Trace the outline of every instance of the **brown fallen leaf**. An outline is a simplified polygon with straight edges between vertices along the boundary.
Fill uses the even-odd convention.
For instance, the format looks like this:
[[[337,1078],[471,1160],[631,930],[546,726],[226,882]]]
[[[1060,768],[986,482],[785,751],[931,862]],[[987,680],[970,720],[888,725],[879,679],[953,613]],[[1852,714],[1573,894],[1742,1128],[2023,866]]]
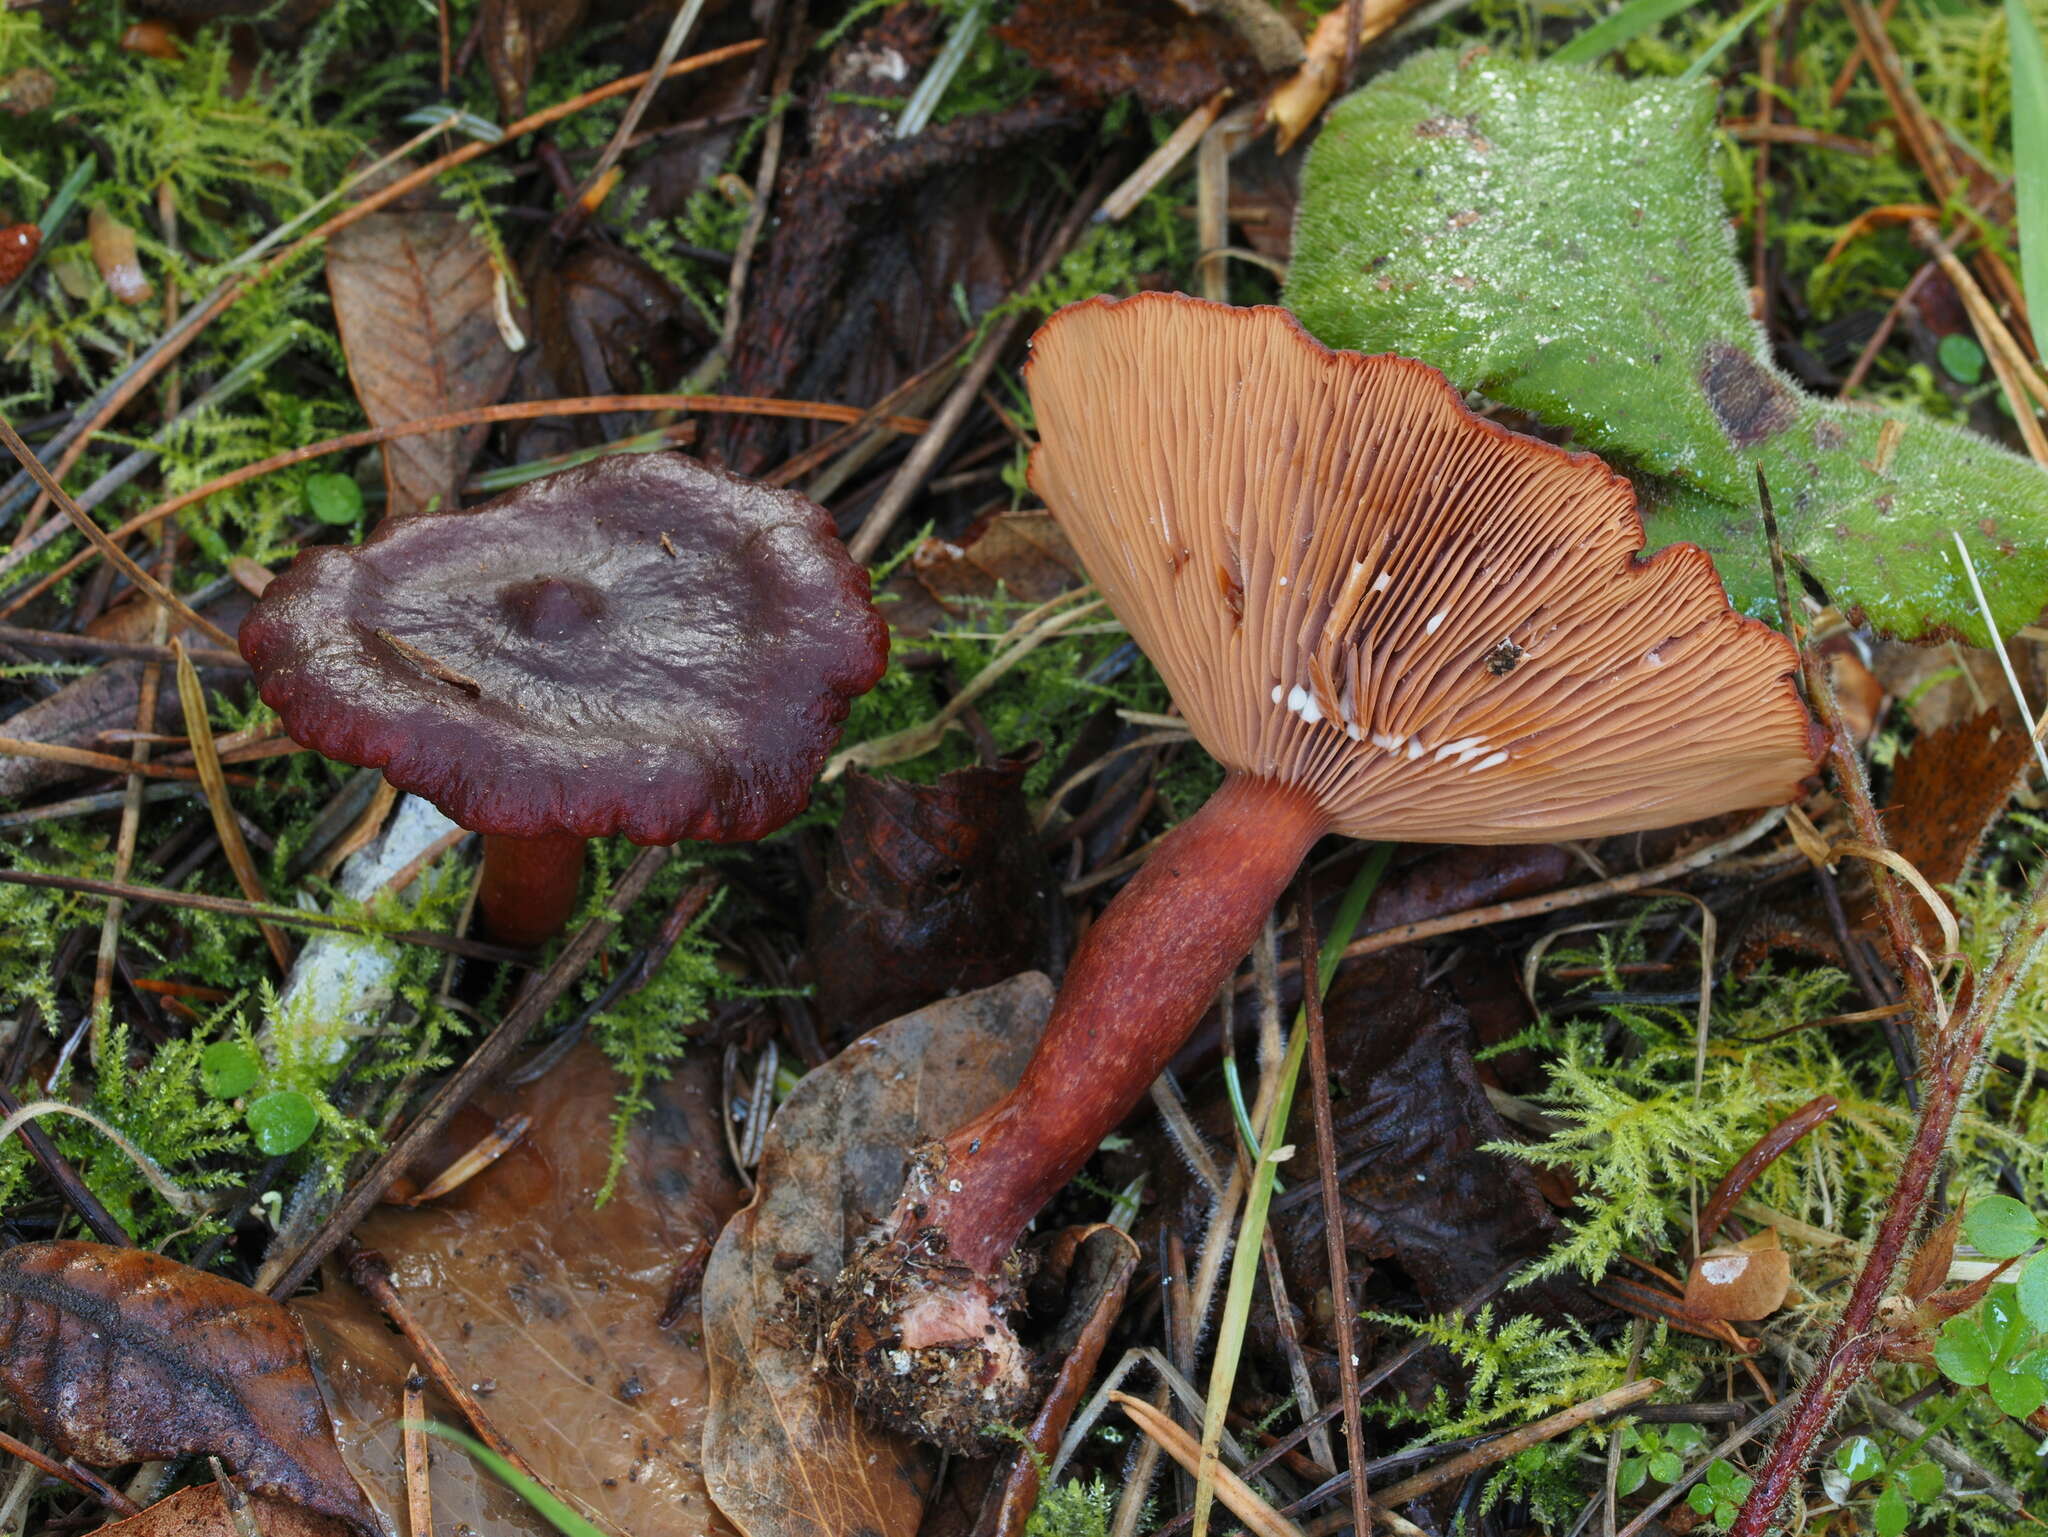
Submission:
[[[846,806],[811,916],[809,958],[817,983],[817,1007],[829,1039],[842,1041],[929,1000],[979,988],[1048,962],[1050,878],[1020,785],[1034,758],[1028,756],[947,773],[931,786],[856,772],[848,776]]]
[[[1449,1308],[1507,1263],[1532,1256],[1550,1241],[1558,1226],[1525,1164],[1485,1149],[1509,1134],[1482,1088],[1471,1057],[1469,1018],[1447,993],[1424,984],[1422,952],[1403,948],[1355,962],[1341,974],[1325,1005],[1345,1238],[1355,1266],[1393,1259],[1432,1308]],[[1297,1152],[1283,1172],[1291,1195],[1276,1205],[1276,1237],[1302,1298],[1328,1286],[1323,1214],[1310,1107],[1301,1097],[1289,1127]],[[1521,1306],[1560,1309],[1569,1289],[1548,1281],[1518,1293]]]
[[[1684,1295],[1685,1309],[1701,1317],[1731,1321],[1755,1321],[1766,1317],[1782,1306],[1791,1284],[1790,1258],[1779,1246],[1776,1230],[1766,1230],[1737,1244],[1718,1246],[1701,1254],[1688,1275]]]
[[[658,1326],[681,1258],[694,1239],[711,1236],[737,1206],[741,1191],[726,1167],[715,1057],[694,1057],[648,1092],[656,1103],[635,1122],[619,1187],[603,1208],[593,1203],[605,1176],[618,1078],[596,1048],[584,1045],[532,1086],[480,1095],[475,1107],[487,1116],[533,1118],[525,1138],[438,1203],[415,1210],[381,1207],[356,1230],[361,1242],[382,1252],[409,1311],[504,1434],[547,1481],[603,1529],[636,1537],[724,1537],[730,1530],[711,1507],[697,1463],[706,1371],[695,1318],[685,1311],[671,1329]],[[399,1428],[402,1388],[415,1357],[360,1294],[332,1273],[323,1295],[294,1302],[331,1390],[343,1453],[397,1531],[405,1503]],[[432,1487],[436,1531],[491,1537],[542,1537],[553,1529],[467,1458],[435,1442]],[[456,1410],[429,1394],[431,1416],[460,1426]],[[449,1159],[474,1137],[458,1132],[443,1141]]]
[[[946,15],[928,6],[892,5],[842,39],[811,78],[803,142],[787,142],[771,231],[762,244],[724,386],[733,393],[874,401],[944,355],[964,334],[954,294],[974,313],[984,313],[1022,279],[1046,237],[1042,206],[1010,196],[999,168],[1025,145],[1057,156],[1056,136],[1079,131],[1092,115],[1066,95],[1039,91],[1012,105],[928,124],[919,134],[899,139],[894,115],[872,105],[923,76],[945,38]],[[811,437],[813,427],[733,414],[705,423],[705,448],[737,473],[759,475]]]
[[[2009,714],[2010,721],[2017,722],[1998,657],[1989,650],[1957,644],[1928,646],[1882,639],[1874,645],[1870,664],[1874,675],[1893,699],[1900,701],[1899,714],[1924,735],[1994,705]],[[2043,679],[2033,646],[2014,647],[2010,654],[2029,698],[2039,697]]]
[[[450,212],[412,211],[373,214],[332,236],[328,247],[327,278],[352,384],[371,426],[384,427],[499,401],[517,361],[500,331],[495,308],[500,297],[488,251],[472,227]],[[481,430],[401,437],[383,445],[389,517],[417,512],[438,498],[442,508],[455,507],[458,484],[482,439]]]
[[[7,719],[5,734],[16,738],[89,750],[106,750],[102,733],[134,727],[145,663],[115,660],[71,681],[47,697],[33,702]],[[96,771],[43,759],[0,756],[0,797],[21,797],[50,786],[88,776]],[[111,608],[86,629],[96,638],[149,642],[153,634],[153,605],[136,601]],[[164,687],[159,696],[157,729],[166,734],[183,734],[181,706],[174,687]],[[206,616],[233,633],[249,604],[238,595],[230,600],[207,606]],[[247,677],[237,669],[201,668],[201,677],[209,689],[228,688]],[[194,640],[185,626],[174,624],[170,633]]]
[[[1468,909],[1538,894],[1567,884],[1578,865],[1572,853],[1561,844],[1448,846],[1425,852],[1385,877],[1367,907],[1357,932],[1364,935]]]
[[[629,250],[591,238],[564,252],[553,240],[537,242],[525,258],[524,281],[531,300],[532,345],[520,358],[510,398],[532,400],[627,392],[639,388],[643,377],[680,378],[697,347],[710,338],[689,332],[696,313],[658,272]],[[569,418],[545,418],[507,425],[503,442],[516,458],[542,457],[619,438],[632,430],[632,416],[607,414]]]
[[[285,1308],[245,1286],[145,1251],[68,1241],[42,1241],[0,1251],[0,1386],[32,1427],[65,1454],[97,1467],[203,1453],[221,1457],[254,1492],[274,1495],[345,1522],[364,1537],[383,1537],[373,1512],[340,1458],[299,1329]]]
[[[1193,15],[1172,0],[1131,0],[1105,5],[1096,0],[1021,0],[1007,21],[992,29],[998,38],[1023,53],[1032,66],[1045,72],[1064,93],[1086,102],[1101,103],[1134,96],[1151,113],[1189,110],[1227,87],[1251,93],[1263,82],[1264,73],[1241,35],[1216,16]]]
[[[1001,513],[976,522],[956,538],[926,538],[884,588],[890,599],[887,611],[893,629],[900,635],[922,638],[951,621],[988,619],[987,602],[1001,593],[1006,599],[1028,606],[1040,604],[1088,581],[1077,553],[1048,512],[1033,510]]]
[[[1821,642],[1819,650],[1826,659],[1831,680],[1844,723],[1858,743],[1867,742],[1876,728],[1886,697],[1885,686],[1867,664],[1857,638],[1852,632],[1842,631]]]
[[[503,117],[509,120],[523,115],[526,96],[540,58],[574,34],[589,9],[588,0],[484,0],[477,18],[484,60],[495,89]]]
[[[934,1462],[927,1447],[868,1426],[841,1385],[814,1371],[812,1349],[787,1314],[791,1286],[828,1286],[867,1231],[890,1207],[905,1175],[908,1149],[983,1109],[1015,1083],[1030,1055],[1052,1004],[1052,984],[1036,972],[902,1016],[869,1034],[803,1079],[771,1124],[759,1169],[757,1198],[722,1232],[704,1278],[703,1309],[712,1398],[704,1435],[705,1475],[715,1501],[747,1537],[913,1537],[931,1492]]]
[[[178,1490],[135,1515],[99,1528],[94,1537],[240,1537],[219,1483],[210,1483]],[[290,1502],[261,1495],[248,1496],[250,1512],[264,1537],[339,1537],[348,1530],[344,1522],[308,1511]]]
[[[1962,876],[1992,822],[2002,813],[2034,759],[2024,728],[2003,722],[1996,708],[1964,717],[1920,736],[1895,764],[1885,821],[1893,846],[1936,887],[1950,885]]]

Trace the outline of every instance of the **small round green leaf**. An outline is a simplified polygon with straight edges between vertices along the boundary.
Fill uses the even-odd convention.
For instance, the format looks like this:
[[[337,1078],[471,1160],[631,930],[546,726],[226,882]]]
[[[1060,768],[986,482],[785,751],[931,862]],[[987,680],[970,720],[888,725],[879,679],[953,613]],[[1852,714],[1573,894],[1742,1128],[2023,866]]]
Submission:
[[[1945,1376],[1962,1386],[1979,1386],[1987,1382],[1991,1373],[1992,1356],[1982,1328],[1967,1315],[1948,1319],[1943,1326],[1933,1351],[1936,1364]]]
[[[2048,1403],[2048,1385],[2032,1372],[2001,1367],[1991,1374],[1988,1385],[1991,1398],[2001,1411],[2016,1418],[2023,1418]]]
[[[1902,1537],[1910,1521],[1910,1508],[1896,1488],[1887,1488],[1875,1504],[1873,1511],[1873,1526],[1879,1537]]]
[[[1688,1502],[1695,1511],[1703,1515],[1712,1515],[1719,1498],[1712,1486],[1702,1483],[1693,1485],[1688,1494]]]
[[[1937,346],[1937,357],[1942,367],[1952,378],[1965,385],[1975,385],[1982,377],[1986,363],[1986,356],[1980,344],[1971,336],[1961,333],[1953,333],[1942,338]]]
[[[1661,1483],[1670,1483],[1676,1481],[1684,1472],[1684,1463],[1680,1457],[1669,1451],[1661,1451],[1649,1458],[1649,1469],[1651,1476]]]
[[[2016,1286],[2017,1302],[2028,1322],[2037,1332],[2048,1333],[2048,1249],[2030,1258],[2020,1270]]]
[[[1616,1491],[1619,1496],[1631,1495],[1641,1489],[1648,1480],[1649,1472],[1648,1458],[1631,1456],[1623,1459],[1617,1471]]]
[[[261,1064],[256,1052],[244,1041],[231,1039],[216,1042],[205,1048],[200,1057],[199,1064],[201,1084],[206,1093],[218,1099],[231,1099],[246,1093],[254,1086],[260,1074]]]
[[[1931,1461],[1919,1461],[1897,1475],[1898,1482],[1910,1500],[1923,1503],[1933,1499],[1943,1491],[1945,1479],[1941,1469]]]
[[[339,526],[352,526],[361,520],[364,504],[360,488],[352,477],[331,472],[309,474],[304,484],[304,496],[310,511],[322,522]]]
[[[1884,1460],[1875,1443],[1870,1437],[1860,1435],[1851,1438],[1837,1449],[1835,1460],[1838,1467],[1854,1482],[1870,1477],[1882,1470]]]
[[[2032,1337],[2032,1331],[2017,1300],[2016,1289],[2012,1284],[2002,1283],[1992,1287],[1986,1295],[1978,1313],[1994,1362],[2009,1362]]]
[[[264,1095],[250,1103],[245,1112],[245,1118],[261,1152],[273,1156],[289,1153],[305,1143],[317,1126],[317,1118],[313,1105],[306,1095],[296,1090],[283,1090]]]
[[[1705,1445],[1705,1433],[1695,1424],[1681,1422],[1673,1424],[1666,1429],[1663,1436],[1664,1444],[1683,1454],[1695,1453]]]
[[[2041,1239],[2041,1225],[2028,1206],[2009,1196],[1997,1194],[1982,1198],[1971,1204],[1964,1217],[1963,1228],[1966,1239],[1982,1254],[1994,1259],[2012,1258],[2023,1253]]]

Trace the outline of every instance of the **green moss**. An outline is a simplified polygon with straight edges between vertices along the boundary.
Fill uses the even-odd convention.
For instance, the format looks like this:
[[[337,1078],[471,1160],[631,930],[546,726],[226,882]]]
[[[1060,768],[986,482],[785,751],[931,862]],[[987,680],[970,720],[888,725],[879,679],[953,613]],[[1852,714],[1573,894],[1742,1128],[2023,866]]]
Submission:
[[[1025,1537],[1107,1537],[1118,1495],[1098,1473],[1091,1481],[1071,1479],[1044,1489],[1027,1522]]]

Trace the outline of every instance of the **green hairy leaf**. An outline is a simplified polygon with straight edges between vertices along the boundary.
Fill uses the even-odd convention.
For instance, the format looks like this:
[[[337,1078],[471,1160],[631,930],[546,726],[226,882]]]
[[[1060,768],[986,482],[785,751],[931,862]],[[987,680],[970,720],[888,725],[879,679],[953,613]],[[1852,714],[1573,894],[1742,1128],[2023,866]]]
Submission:
[[[2048,1250],[2029,1259],[2021,1270],[2016,1289],[2017,1300],[2027,1319],[2037,1331],[2048,1332]]]
[[[2041,1225],[2026,1205],[2009,1196],[1993,1193],[1974,1202],[1966,1209],[1963,1224],[1964,1237],[1982,1254],[1992,1259],[2005,1259],[2023,1254],[2041,1238]]]
[[[1776,366],[1754,320],[1710,158],[1717,92],[1712,85],[1636,80],[1476,51],[1425,53],[1335,106],[1306,164],[1286,303],[1329,346],[1418,356],[1453,380],[1573,433],[1574,441],[1666,482],[1648,497],[1650,543],[1693,540],[1710,550],[1738,609],[1771,613],[1769,557],[1756,506],[1756,468],[1767,473],[1788,554],[1842,604],[1888,632],[1914,637],[1951,630],[1986,638],[1953,538],[1966,540],[2002,631],[2030,622],[2048,597],[2048,474],[1984,439],[1906,410],[1879,411],[1810,397]]]
[[[1934,1348],[1935,1364],[1950,1380],[1962,1386],[1981,1386],[1989,1380],[1992,1366],[1992,1353],[1983,1331],[1973,1319],[1965,1316],[1949,1319],[1943,1326]]]

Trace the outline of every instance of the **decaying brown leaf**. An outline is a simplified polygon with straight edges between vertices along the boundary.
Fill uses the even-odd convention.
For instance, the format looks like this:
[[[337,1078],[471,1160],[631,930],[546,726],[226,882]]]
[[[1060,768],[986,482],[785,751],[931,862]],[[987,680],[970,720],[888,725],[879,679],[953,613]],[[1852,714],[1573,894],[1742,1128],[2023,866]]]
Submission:
[[[606,1171],[617,1078],[596,1048],[584,1046],[526,1089],[480,1095],[476,1107],[491,1117],[532,1116],[532,1128],[519,1144],[433,1207],[377,1210],[356,1230],[362,1242],[381,1251],[412,1315],[534,1468],[601,1528],[633,1537],[721,1537],[729,1531],[707,1499],[697,1461],[706,1369],[692,1314],[661,1328],[680,1255],[719,1226],[738,1204],[739,1191],[725,1164],[715,1058],[693,1056],[671,1078],[648,1089],[655,1105],[635,1122],[621,1183],[606,1206],[594,1205]],[[331,1275],[324,1295],[295,1302],[332,1391],[343,1451],[395,1528],[404,1503],[399,1426],[403,1383],[414,1361],[405,1344],[348,1284]],[[436,1531],[491,1537],[541,1537],[548,1525],[466,1458],[436,1443],[432,1487]],[[432,1417],[460,1423],[453,1408],[429,1394]],[[459,1133],[446,1143],[451,1157],[465,1140]]]
[[[504,300],[487,250],[473,228],[451,213],[413,211],[372,214],[331,237],[326,272],[351,380],[370,424],[381,428],[500,400],[517,361],[499,327],[498,308]],[[389,517],[419,511],[438,498],[442,507],[454,507],[457,486],[482,436],[452,432],[398,438],[384,445]]]
[[[997,36],[1024,54],[1034,68],[1045,71],[1063,92],[1086,102],[1101,103],[1135,96],[1149,112],[1187,111],[1229,86],[1243,92],[1255,91],[1265,77],[1243,36],[1217,17],[1192,14],[1172,0],[1128,0],[1110,5],[1097,0],[1021,0],[1005,23],[993,29]]]
[[[540,58],[574,34],[589,10],[588,0],[483,0],[478,19],[485,63],[506,120],[523,115],[527,92]]]
[[[115,659],[67,683],[45,698],[36,700],[8,718],[4,733],[15,738],[105,752],[102,732],[133,729],[145,663]],[[44,759],[0,756],[0,797],[19,797],[53,785],[89,776],[92,770]],[[86,632],[96,638],[146,642],[152,639],[153,606],[145,601],[115,606],[92,623]],[[175,688],[165,687],[159,694],[157,730],[169,734],[182,734],[182,712]],[[232,632],[249,603],[238,594],[231,600],[206,606],[205,616]],[[237,670],[202,667],[200,675],[210,690],[228,687],[238,680]],[[197,640],[186,627],[174,621],[170,634]]]
[[[1993,708],[1959,719],[1919,737],[1895,765],[1885,822],[1895,849],[1937,887],[1953,883],[1963,874],[1989,826],[2005,808],[2034,759],[2024,728],[2003,722],[1999,709]]]
[[[1510,1134],[1487,1099],[1470,1055],[1469,1019],[1447,995],[1423,984],[1421,951],[1396,949],[1354,964],[1342,973],[1326,1003],[1335,1133],[1346,1238],[1356,1272],[1392,1259],[1431,1307],[1446,1308],[1478,1287],[1505,1263],[1539,1253],[1558,1226],[1525,1166],[1484,1148]],[[1278,1209],[1276,1232],[1304,1299],[1327,1287],[1324,1224],[1307,1103],[1297,1103],[1290,1131],[1298,1153],[1282,1177],[1310,1194]],[[1522,1294],[1540,1306],[1555,1300],[1538,1287]]]
[[[760,1165],[757,1199],[725,1227],[704,1278],[702,1309],[713,1396],[704,1439],[705,1476],[720,1507],[748,1537],[912,1537],[931,1490],[933,1465],[927,1448],[867,1426],[841,1386],[814,1371],[811,1348],[788,1313],[791,1286],[828,1286],[872,1224],[887,1212],[904,1178],[908,1149],[996,1101],[1022,1072],[1050,1009],[1053,987],[1041,973],[1027,973],[982,991],[937,1003],[882,1026],[803,1079],[772,1124]]]
[[[789,145],[767,235],[736,338],[725,388],[737,393],[871,401],[937,359],[963,335],[954,293],[980,314],[1009,291],[1010,283],[992,284],[990,228],[1015,229],[1011,244],[1025,253],[1043,245],[1042,204],[1014,195],[1002,175],[958,175],[1001,162],[998,157],[1079,128],[1088,112],[1066,96],[1040,92],[1005,108],[934,122],[909,139],[896,137],[896,116],[871,104],[923,76],[944,37],[944,14],[926,7],[896,4],[840,41],[812,85],[801,155]],[[706,448],[740,474],[760,474],[785,455],[790,438],[809,429],[766,418],[734,415],[705,423]],[[986,215],[961,212],[969,200],[986,205]]]
[[[340,1457],[296,1322],[278,1303],[232,1280],[192,1269],[153,1253],[84,1242],[46,1241],[22,1244],[0,1253],[0,1386],[31,1425],[64,1453],[98,1466],[198,1454],[218,1455],[253,1491],[276,1496],[345,1522],[364,1537],[382,1537],[374,1515]]]
[[[521,356],[511,394],[516,399],[530,400],[629,392],[639,389],[646,378],[679,378],[704,336],[689,329],[697,317],[665,279],[634,253],[609,243],[586,239],[565,253],[552,241],[537,242],[525,259],[524,278],[531,301],[533,346]],[[542,457],[624,436],[632,417],[607,415],[543,419],[508,426],[505,441],[516,458]]]
[[[905,566],[886,583],[891,627],[900,635],[923,638],[950,621],[992,619],[986,604],[998,596],[1027,607],[1040,604],[1088,581],[1077,553],[1051,516],[1042,510],[1001,513],[981,521],[954,538],[928,538],[919,545]]]
[[[848,1038],[926,1001],[978,988],[1048,962],[1050,875],[1037,845],[1021,783],[1034,758],[1028,756],[947,773],[931,786],[856,772],[848,776],[846,805],[811,919],[810,959],[817,982],[817,1009],[832,1040]]]
[[[1767,1230],[1735,1244],[1719,1246],[1703,1251],[1687,1276],[1683,1302],[1688,1311],[1700,1317],[1739,1322],[1763,1319],[1782,1306],[1791,1284],[1790,1257],[1780,1248],[1775,1230]]]
[[[100,1528],[94,1537],[240,1537],[219,1484],[212,1483],[180,1489],[135,1515]],[[248,1496],[252,1514],[263,1537],[342,1537],[349,1527],[334,1518],[316,1514],[287,1501],[260,1495]]]

